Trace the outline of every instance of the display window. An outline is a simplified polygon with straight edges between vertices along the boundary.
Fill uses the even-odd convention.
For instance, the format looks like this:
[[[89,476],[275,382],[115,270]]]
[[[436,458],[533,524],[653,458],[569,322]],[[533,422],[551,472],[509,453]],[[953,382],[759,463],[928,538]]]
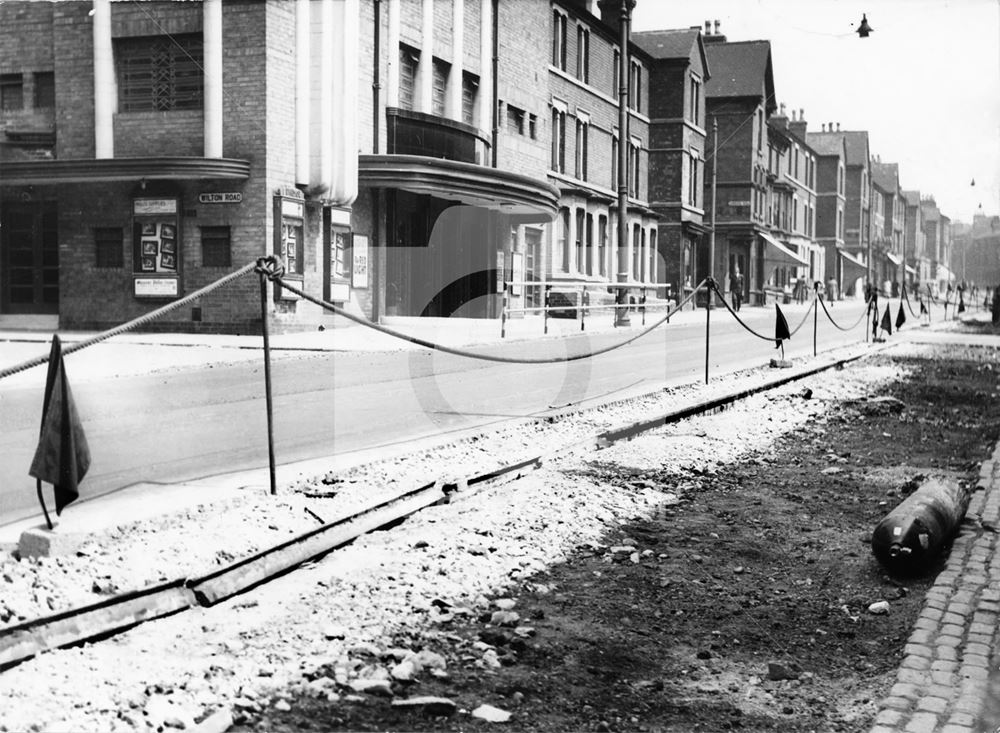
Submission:
[[[275,198],[275,227],[274,252],[284,263],[286,278],[300,281],[304,278],[305,264],[304,218],[305,210],[304,200],[278,194]],[[275,289],[276,297],[284,299],[294,299],[298,297],[280,287]]]
[[[177,297],[180,291],[179,278],[181,270],[180,226],[178,216],[179,207],[177,198],[138,198],[133,200],[133,237],[134,247],[133,268],[134,294],[139,297]]]

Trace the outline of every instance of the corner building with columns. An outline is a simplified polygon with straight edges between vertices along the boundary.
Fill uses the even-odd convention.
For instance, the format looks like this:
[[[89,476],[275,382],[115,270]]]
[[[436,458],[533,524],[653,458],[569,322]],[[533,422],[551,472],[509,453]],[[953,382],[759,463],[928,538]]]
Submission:
[[[13,0],[0,6],[0,326],[105,329],[170,303],[265,255],[278,254],[286,265],[286,277],[307,292],[377,321],[392,316],[498,317],[504,281],[544,280],[571,291],[579,282],[657,281],[656,218],[645,200],[648,145],[648,57],[635,47],[629,49],[632,114],[625,135],[616,126],[616,2],[601,7],[586,0],[219,0],[126,3],[95,0],[40,3]],[[257,278],[246,276],[143,328],[253,333],[261,329]],[[335,322],[323,309],[284,290],[270,289],[267,303],[276,330],[306,329]],[[629,145],[629,238],[619,246],[615,220],[616,144]],[[539,288],[513,287],[512,305],[540,304]]]

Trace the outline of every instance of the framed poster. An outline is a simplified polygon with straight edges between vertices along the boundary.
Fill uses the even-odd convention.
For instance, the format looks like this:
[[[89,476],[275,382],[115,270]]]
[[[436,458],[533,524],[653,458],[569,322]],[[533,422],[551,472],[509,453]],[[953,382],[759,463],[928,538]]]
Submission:
[[[513,283],[511,287],[511,295],[518,296],[522,294],[522,283],[524,280],[524,254],[519,252],[515,252],[511,254],[511,266],[512,268],[511,279]]]
[[[352,260],[352,268],[351,272],[352,280],[351,286],[355,288],[369,288],[368,262],[369,254],[368,237],[364,235],[354,234],[353,237]]]
[[[133,199],[133,292],[136,297],[149,298],[177,297],[181,289],[179,281],[181,270],[182,235],[179,217],[179,198],[143,198]]]

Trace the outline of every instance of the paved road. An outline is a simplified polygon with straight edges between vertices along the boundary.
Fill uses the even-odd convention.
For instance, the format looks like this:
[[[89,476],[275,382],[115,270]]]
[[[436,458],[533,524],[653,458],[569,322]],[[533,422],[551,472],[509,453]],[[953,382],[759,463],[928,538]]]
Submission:
[[[421,350],[394,352],[331,352],[278,360],[273,369],[276,454],[280,463],[338,455],[527,418],[570,403],[585,402],[671,382],[689,382],[704,379],[705,323],[689,317],[686,324],[673,323],[621,349],[590,359],[551,365],[499,364]],[[262,364],[249,362],[72,383],[94,460],[82,487],[84,496],[94,496],[139,482],[174,482],[267,465]],[[0,389],[0,525],[37,512],[33,481],[27,474],[37,440],[40,389],[33,386]],[[763,364],[778,353],[771,344],[748,333],[723,310],[712,315],[710,375]],[[493,353],[526,356],[562,355],[587,351],[619,341],[624,333],[604,332],[568,338],[475,348]],[[862,327],[844,334],[825,321],[821,312],[818,336],[821,351],[865,339]],[[786,357],[812,355],[812,316],[786,346]],[[775,330],[773,309],[744,309],[740,315],[755,329],[768,336]],[[864,304],[844,301],[832,313],[844,325],[856,323]],[[791,329],[801,323],[804,306],[786,308]]]

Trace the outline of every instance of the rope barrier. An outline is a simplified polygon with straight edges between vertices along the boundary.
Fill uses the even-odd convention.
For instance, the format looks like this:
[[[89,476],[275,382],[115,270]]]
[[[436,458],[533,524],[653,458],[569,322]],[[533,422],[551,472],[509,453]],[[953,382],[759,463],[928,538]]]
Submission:
[[[290,292],[321,307],[358,324],[387,335],[430,349],[459,356],[487,361],[504,363],[537,364],[564,363],[594,357],[623,347],[646,335],[660,326],[692,299],[705,282],[700,283],[691,294],[658,320],[635,335],[620,342],[588,352],[564,357],[511,357],[490,355],[447,346],[403,333],[379,324],[373,323],[362,317],[354,315],[331,303],[308,294],[283,280],[280,274],[271,275],[265,270],[271,280]],[[263,258],[269,260],[277,260],[276,257]]]
[[[118,326],[103,332],[83,341],[65,346],[61,351],[64,356],[83,349],[152,321],[239,278],[256,271],[259,266],[259,261],[247,265],[212,283],[184,297]],[[46,355],[0,370],[0,380],[31,368],[47,363],[50,355]]]
[[[720,297],[723,304],[732,316],[749,332],[757,337],[767,341],[774,342],[775,340],[774,335],[768,336],[761,334],[750,327],[742,320],[732,308],[719,291],[717,285],[713,284],[713,288]]]
[[[851,326],[846,328],[838,324],[831,316],[824,301],[819,301],[823,308],[825,314],[832,325],[839,330],[845,332],[850,331],[859,326],[865,318],[866,319],[870,312],[870,308],[866,308],[865,310],[856,322]]]
[[[796,328],[790,331],[789,337],[793,336],[802,328],[805,323],[807,318],[816,306],[814,299],[810,306],[805,313],[802,320]]]
[[[907,307],[913,317],[918,319],[922,316],[920,314],[914,311],[912,305],[910,301],[905,287],[902,288],[903,298],[906,301]]]

